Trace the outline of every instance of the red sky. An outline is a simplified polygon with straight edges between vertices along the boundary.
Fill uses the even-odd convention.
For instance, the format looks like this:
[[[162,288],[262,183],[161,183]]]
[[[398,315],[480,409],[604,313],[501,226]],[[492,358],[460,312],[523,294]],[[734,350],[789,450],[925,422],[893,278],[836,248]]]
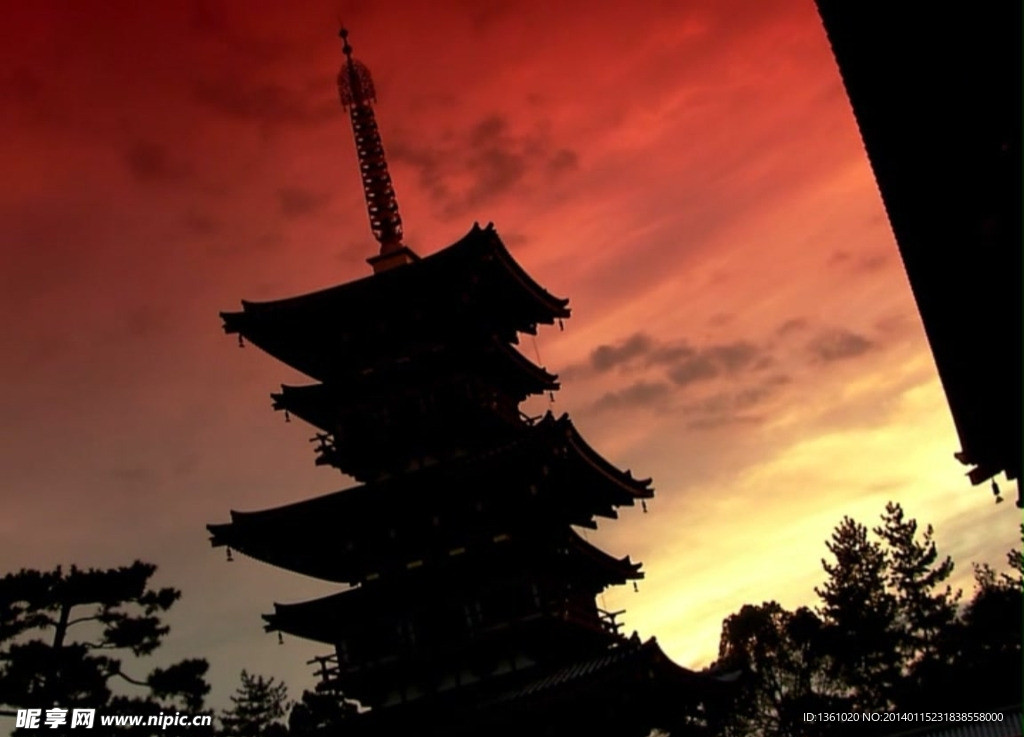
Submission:
[[[295,696],[310,680],[303,662],[320,647],[262,634],[260,617],[272,604],[329,592],[329,586],[209,549],[204,524],[226,520],[229,509],[259,509],[347,486],[335,472],[313,468],[307,429],[271,411],[268,392],[298,377],[255,349],[241,351],[222,333],[217,313],[248,299],[277,298],[364,276],[373,247],[362,204],[351,134],[333,83],[341,59],[336,19],[348,24],[357,56],[372,68],[379,96],[377,111],[410,246],[424,256],[460,238],[474,222],[493,221],[515,257],[550,291],[573,301],[565,333],[548,330],[522,348],[564,379],[553,409],[570,412],[587,439],[613,463],[656,480],[651,515],[629,512],[590,536],[604,548],[646,563],[641,590],[608,592],[609,608],[628,608],[627,627],[654,636],[684,665],[701,666],[714,659],[721,620],[744,604],[776,599],[790,607],[812,602],[826,536],[844,514],[872,524],[890,498],[936,529],[941,552],[954,555],[966,589],[972,560],[1000,563],[1019,525],[1014,509],[969,486],[951,453],[959,449],[892,236],[827,42],[811,0],[616,3],[452,2],[349,3],[123,2],[97,4],[21,3],[6,9],[0,69],[0,271],[3,499],[0,556],[4,568],[121,564],[138,557],[161,565],[158,584],[183,588],[165,656],[207,655],[221,702],[242,668],[286,678]]]

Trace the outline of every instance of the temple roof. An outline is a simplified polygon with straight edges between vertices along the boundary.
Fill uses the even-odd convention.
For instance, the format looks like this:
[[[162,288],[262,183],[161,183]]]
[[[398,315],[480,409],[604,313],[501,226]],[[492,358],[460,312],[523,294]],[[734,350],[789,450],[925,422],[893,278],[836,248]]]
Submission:
[[[591,734],[644,737],[656,728],[681,736],[708,733],[701,725],[702,704],[715,701],[731,691],[728,679],[689,670],[672,662],[653,637],[644,643],[635,635],[594,651],[590,656],[545,666],[538,665],[507,675],[474,691],[451,691],[444,700],[422,699],[366,712],[351,725],[355,734],[402,734],[414,728],[417,734],[452,737]]]
[[[419,397],[423,385],[464,384],[466,374],[488,381],[497,387],[512,394],[515,401],[522,401],[527,396],[557,389],[559,385],[556,376],[535,365],[510,345],[492,339],[484,350],[457,349],[437,350],[415,362],[390,363],[375,370],[369,369],[345,381],[299,386],[282,385],[282,392],[271,394],[275,409],[285,410],[328,432],[334,432],[344,408],[369,403],[378,406],[394,403],[410,392]]]
[[[435,606],[445,595],[444,590],[425,582],[415,583],[406,578],[391,585],[382,583],[361,586],[324,597],[293,604],[274,604],[274,614],[264,615],[268,631],[278,630],[300,637],[334,645],[368,623],[395,612],[414,613]],[[481,579],[481,574],[486,572],[486,578],[497,581],[509,576],[521,576],[529,570],[538,581],[548,577],[580,584],[593,579],[601,579],[601,587],[644,578],[640,563],[633,563],[628,556],[618,559],[600,550],[571,530],[560,550],[544,555],[532,547],[533,541],[511,539],[503,545],[495,545],[488,554],[479,555],[471,559],[461,556],[454,563],[459,569],[447,572],[447,580]],[[455,592],[464,600],[467,594]],[[561,618],[565,614],[560,610],[556,613]]]
[[[459,721],[467,728],[451,730],[452,735],[486,734],[502,737],[507,735],[536,733],[541,727],[552,734],[610,734],[641,737],[656,728],[683,736],[691,734],[689,718],[698,714],[698,704],[721,691],[726,684],[716,677],[692,671],[676,664],[662,650],[654,637],[642,643],[635,634],[632,638],[595,655],[540,674],[524,683],[513,685],[480,705],[475,719],[461,714]]]
[[[653,497],[650,480],[638,480],[604,460],[583,440],[567,416],[557,419],[549,414],[515,441],[483,453],[284,506],[255,512],[231,512],[231,524],[208,525],[214,546],[227,545],[264,562],[327,580],[350,583],[380,566],[447,552],[449,546],[467,544],[518,525],[578,524],[591,527],[593,515],[615,517],[615,506],[633,505],[636,499]]]
[[[243,311],[222,313],[226,333],[237,333],[285,363],[320,381],[351,371],[353,363],[372,361],[375,353],[397,354],[411,342],[420,342],[434,335],[439,343],[449,342],[452,336],[494,335],[514,343],[517,332],[535,332],[536,324],[550,324],[569,315],[568,300],[554,297],[540,286],[515,261],[491,226],[475,227],[457,243],[416,262],[313,293],[267,302],[242,302]]]
[[[606,676],[613,673],[620,675],[641,673],[648,678],[652,677],[655,667],[661,677],[669,676],[682,685],[690,685],[704,679],[696,673],[675,664],[661,649],[654,637],[641,644],[638,639],[628,640],[590,659],[573,663],[504,693],[494,699],[493,703],[517,701],[541,695],[546,695],[569,686],[576,685],[586,680]]]

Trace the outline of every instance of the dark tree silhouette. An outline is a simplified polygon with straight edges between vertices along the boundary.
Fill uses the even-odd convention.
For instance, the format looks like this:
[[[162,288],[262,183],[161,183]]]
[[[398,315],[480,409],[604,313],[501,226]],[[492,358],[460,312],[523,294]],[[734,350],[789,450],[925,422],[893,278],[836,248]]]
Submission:
[[[156,566],[138,561],[130,565],[106,570],[55,569],[48,572],[24,570],[0,578],[0,707],[7,716],[23,708],[94,708],[106,714],[130,713],[143,714],[183,708],[193,712],[200,711],[209,688],[204,679],[207,661],[191,658],[138,679],[125,670],[120,655],[147,656],[157,649],[170,629],[159,619],[181,595],[173,588],[151,589],[147,586]],[[116,682],[143,689],[141,696],[116,695],[111,686]]]
[[[808,608],[801,608],[792,613],[773,601],[757,606],[747,605],[724,621],[717,668],[729,671],[738,670],[744,674],[737,683],[733,698],[713,731],[726,737],[753,735],[819,735],[819,726],[803,724],[803,713],[809,711],[837,711],[849,708],[841,689],[831,679],[829,665],[821,644],[823,624],[820,618]]]
[[[345,722],[353,717],[357,712],[357,706],[352,702],[343,699],[333,694],[304,691],[300,701],[293,706],[288,721],[291,737],[333,737],[341,732]]]
[[[1006,556],[1011,573],[997,573],[987,564],[975,566],[975,594],[956,621],[948,627],[942,638],[941,664],[927,671],[924,679],[933,699],[939,698],[952,708],[997,709],[1020,703],[1022,689],[1022,618],[1024,614],[1024,575],[1021,550],[1012,550]],[[919,693],[919,700],[908,705],[914,709],[929,697]]]
[[[1021,687],[1022,556],[1015,550],[1007,556],[1014,575],[997,573],[987,566],[975,567],[976,592],[972,600],[958,611],[959,592],[954,592],[946,583],[954,568],[950,557],[940,560],[930,526],[919,532],[916,520],[906,518],[900,505],[889,503],[871,539],[866,526],[845,517],[826,543],[833,559],[821,561],[828,578],[815,590],[821,602],[817,612],[804,608],[791,613],[775,602],[745,607],[725,620],[716,671],[738,669],[743,673],[732,701],[714,719],[723,735],[814,737],[819,734],[845,734],[843,725],[803,723],[803,712],[892,709],[919,710],[936,708],[997,709],[1019,703]],[[867,724],[852,724],[847,731],[871,734]]]
[[[894,602],[893,620],[890,624],[900,671],[899,676],[891,691],[884,695],[892,706],[918,700],[914,695],[926,693],[933,687],[934,675],[949,666],[943,644],[957,616],[957,603],[962,595],[945,584],[955,567],[949,556],[939,562],[931,525],[926,528],[918,540],[916,520],[906,518],[900,505],[889,502],[882,516],[883,525],[874,528],[874,533],[883,541],[887,567],[886,584]],[[930,703],[935,704],[933,694]]]
[[[220,720],[222,728],[219,734],[234,737],[285,737],[289,731],[282,721],[287,709],[287,688],[285,684],[259,675],[250,675],[246,670],[242,670],[240,686],[231,697],[232,707],[221,713]]]
[[[822,561],[822,565],[828,577],[823,586],[814,590],[821,600],[820,615],[824,623],[822,647],[830,655],[829,666],[831,678],[849,687],[850,707],[874,710],[888,707],[891,694],[900,676],[901,670],[897,647],[899,640],[894,627],[897,606],[896,597],[887,587],[889,557],[881,544],[869,539],[867,527],[846,516],[836,528],[826,546],[834,558],[834,562]]]

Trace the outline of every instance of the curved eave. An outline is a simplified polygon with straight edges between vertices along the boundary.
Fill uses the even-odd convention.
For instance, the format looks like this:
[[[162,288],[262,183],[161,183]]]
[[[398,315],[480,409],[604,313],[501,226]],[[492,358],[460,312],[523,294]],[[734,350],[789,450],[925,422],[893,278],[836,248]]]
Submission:
[[[579,458],[600,475],[611,481],[630,493],[635,498],[646,499],[654,497],[654,490],[651,486],[652,478],[640,479],[634,478],[629,470],[623,471],[619,469],[596,452],[583,438],[566,415],[562,417],[566,430],[566,436],[570,447],[578,453]]]
[[[646,498],[653,494],[646,484],[618,471],[594,453],[583,442],[568,442],[569,457],[551,456],[552,446],[549,441],[560,436],[574,440],[574,431],[566,418],[555,420],[549,415],[519,438],[487,451],[446,464],[427,467],[413,473],[357,486],[309,499],[259,511],[231,513],[232,522],[227,525],[210,525],[214,545],[229,545],[248,555],[275,565],[294,567],[294,561],[286,562],[289,538],[297,542],[293,550],[310,549],[307,555],[291,557],[307,560],[313,558],[313,543],[305,538],[326,536],[336,539],[374,509],[381,507],[405,509],[410,502],[416,514],[432,497],[423,490],[449,487],[458,479],[464,479],[459,488],[470,489],[481,477],[496,473],[502,478],[527,464],[567,464],[567,480],[553,487],[558,494],[566,493],[573,524],[586,524],[586,511],[604,516],[614,516],[614,507],[632,504],[634,498]],[[335,576],[320,576],[333,580],[348,580]],[[331,534],[325,528],[330,520]]]
[[[213,547],[226,546],[252,558],[268,564],[320,579],[341,583],[349,583],[357,579],[358,561],[349,560],[335,539],[324,536],[325,530],[311,530],[317,520],[323,526],[343,494],[347,496],[345,501],[365,493],[365,487],[355,487],[284,506],[252,512],[231,511],[231,522],[207,525]]]
[[[280,392],[271,394],[274,410],[286,410],[315,426],[328,431],[332,431],[336,419],[335,412],[330,408],[367,395],[359,376],[354,376],[345,382],[296,386],[282,385]],[[496,340],[489,348],[493,357],[489,360],[498,362],[491,369],[498,375],[504,373],[504,387],[521,400],[527,396],[557,390],[560,386],[555,375],[536,365],[511,346]]]
[[[641,571],[642,563],[633,563],[628,555],[620,559],[601,550],[587,541],[575,531],[570,530],[570,537],[569,548],[580,560],[594,566],[602,573],[607,575],[600,577],[610,584],[621,584],[631,580],[639,580],[644,578],[645,574]]]
[[[533,386],[527,386],[526,390],[530,395],[546,391],[553,391],[560,388],[556,375],[549,372],[543,367],[534,363],[510,345],[497,341],[496,348],[500,355],[504,355],[523,375]]]
[[[650,487],[652,479],[635,479],[629,470],[622,471],[598,454],[581,436],[566,413],[556,420],[549,412],[536,427],[561,438],[567,450],[571,451],[573,460],[619,491],[617,505],[632,505],[635,499],[647,499],[654,497],[654,489]]]
[[[439,296],[446,296],[451,304],[455,286],[471,275],[505,273],[516,290],[510,295],[531,308],[526,324],[519,327],[527,331],[536,323],[553,323],[556,319],[569,317],[568,299],[554,297],[533,280],[511,256],[490,224],[483,230],[475,223],[469,233],[454,244],[414,263],[318,291],[271,301],[242,301],[242,310],[221,312],[225,333],[239,333],[281,360],[286,360],[269,333],[287,331],[298,323],[314,317],[334,316],[341,321],[347,318],[363,322],[367,310],[390,303],[395,294],[404,294],[414,287],[423,293],[423,305],[440,305]],[[500,269],[485,269],[488,262],[499,265]],[[446,288],[445,279],[455,282]]]
[[[275,613],[262,615],[265,622],[265,630],[269,632],[278,631],[302,638],[331,645],[335,644],[341,631],[345,626],[348,618],[344,617],[346,611],[358,610],[363,599],[360,589],[354,589],[316,599],[292,604],[274,604]]]
[[[227,546],[232,550],[269,565],[323,580],[338,583],[354,583],[358,578],[358,566],[345,562],[334,547],[326,546],[322,548],[308,547],[303,551],[282,551],[275,546],[260,545],[259,536],[251,535],[245,530],[229,524],[206,526],[211,534],[211,543],[214,547]],[[274,536],[272,540],[279,541],[281,536]]]
[[[329,432],[333,431],[333,415],[326,402],[325,391],[326,387],[322,384],[291,386],[281,384],[281,392],[271,394],[273,410],[287,412],[322,430]]]
[[[543,309],[551,314],[552,320],[544,322],[552,323],[554,319],[562,319],[570,317],[571,311],[568,307],[569,298],[557,298],[542,287],[518,264],[499,237],[492,224],[489,224],[481,231],[475,223],[473,233],[480,231],[486,238],[498,260],[524,289]]]
[[[703,693],[721,688],[723,684],[719,679],[684,668],[670,659],[659,646],[654,637],[642,644],[636,639],[611,647],[604,653],[594,658],[578,661],[497,696],[490,704],[529,701],[535,699],[550,699],[564,691],[578,696],[582,684],[592,682],[601,683],[600,687],[611,695],[623,692],[632,693],[644,683],[654,683],[661,694],[673,694],[677,697],[693,693]]]

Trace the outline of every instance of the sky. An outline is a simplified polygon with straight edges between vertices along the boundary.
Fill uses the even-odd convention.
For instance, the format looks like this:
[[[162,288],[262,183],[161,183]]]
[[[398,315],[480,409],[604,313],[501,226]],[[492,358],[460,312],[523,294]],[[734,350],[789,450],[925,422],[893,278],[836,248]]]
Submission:
[[[715,659],[722,620],[746,603],[814,604],[826,539],[845,514],[873,526],[889,499],[935,529],[940,551],[957,560],[956,585],[970,591],[970,562],[1002,563],[1020,525],[1012,500],[996,505],[986,487],[971,487],[953,456],[959,445],[898,254],[840,78],[812,0],[694,0],[690,2],[319,2],[111,2],[21,2],[6,9],[0,60],[0,304],[1,466],[0,565],[4,571],[65,565],[114,566],[139,558],[159,565],[154,584],[182,588],[167,641],[153,664],[193,655],[210,659],[214,703],[224,704],[241,668],[285,679],[294,697],[313,682],[305,661],[325,647],[262,633],[261,612],[336,590],[328,585],[209,547],[205,524],[227,521],[229,510],[257,510],[343,488],[354,482],[313,464],[308,428],[271,411],[269,392],[303,377],[222,332],[218,312],[364,277],[376,245],[369,233],[348,119],[337,102],[338,19],[376,82],[378,119],[410,247],[427,256],[492,220],[514,257],[551,293],[571,298],[572,319],[520,344],[525,354],[562,378],[552,411],[569,413],[589,443],[616,465],[655,480],[649,514],[629,509],[588,536],[603,549],[644,562],[645,580],[604,594],[605,609],[626,609],[626,630],[654,637],[679,664],[698,668]]]

